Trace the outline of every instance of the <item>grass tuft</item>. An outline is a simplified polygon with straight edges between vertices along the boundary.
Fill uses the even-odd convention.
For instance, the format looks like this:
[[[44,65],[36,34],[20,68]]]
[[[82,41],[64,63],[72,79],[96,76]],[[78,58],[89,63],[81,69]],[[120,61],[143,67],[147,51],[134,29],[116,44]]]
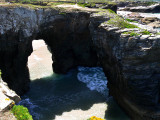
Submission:
[[[133,37],[134,36],[136,36],[141,35],[133,31],[129,31],[131,32],[123,32],[123,34],[128,34]]]
[[[131,22],[138,23],[138,22],[127,18],[126,20],[125,18],[126,21]]]
[[[33,119],[29,112],[27,108],[21,105],[14,105],[12,109],[12,111],[14,115],[17,119],[18,120],[33,120]]]
[[[122,28],[139,28],[135,25],[131,24],[127,22],[122,18],[118,16],[113,17],[115,18],[110,19],[107,23],[114,26]]]
[[[109,13],[116,14],[113,10],[109,9],[107,9]]]
[[[151,35],[151,33],[149,31],[145,30],[139,33],[142,33],[144,35]]]

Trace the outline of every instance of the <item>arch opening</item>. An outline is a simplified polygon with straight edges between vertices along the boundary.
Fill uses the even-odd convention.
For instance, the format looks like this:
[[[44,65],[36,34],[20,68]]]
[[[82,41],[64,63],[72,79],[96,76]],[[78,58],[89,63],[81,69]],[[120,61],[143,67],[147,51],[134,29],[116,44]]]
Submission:
[[[30,76],[31,82],[30,89],[23,97],[22,95],[22,100],[19,104],[23,105],[29,108],[30,111],[34,118],[34,119],[39,120],[46,120],[53,119],[57,120],[62,119],[70,115],[79,119],[83,119],[86,118],[87,120],[88,113],[92,116],[94,115],[99,116],[103,118],[105,116],[106,106],[105,101],[106,103],[106,96],[101,94],[105,94],[107,86],[106,85],[106,81],[105,76],[101,68],[78,67],[78,69],[73,69],[65,74],[57,74],[53,72],[52,71],[52,64],[51,53],[50,53],[44,40],[33,40],[32,43],[33,50],[32,54],[28,57],[28,65]],[[99,86],[102,90],[97,93],[98,87],[94,89],[94,87],[96,87],[94,80],[88,77],[88,80],[91,82],[86,83],[86,79],[82,76],[86,76],[89,75],[93,77],[94,76],[98,76],[94,78],[99,80],[97,80]],[[95,108],[96,107],[101,107],[102,113],[98,113]],[[68,112],[70,113],[66,116],[60,114]],[[100,82],[104,81],[103,86],[102,85],[101,87]],[[101,76],[103,80],[97,78]],[[79,114],[79,112],[84,113],[84,115]],[[80,109],[76,111],[75,109]],[[86,84],[88,84],[88,88]],[[76,112],[76,116],[74,112]]]
[[[57,120],[62,119],[69,119],[74,118],[77,120],[88,119],[88,116],[95,116],[103,118],[107,118],[112,119],[118,116],[120,118],[126,118],[126,117],[122,110],[118,106],[112,99],[107,103],[106,97],[107,99],[108,97],[107,80],[103,72],[102,68],[98,67],[78,67],[77,69],[73,69],[65,74],[57,74],[52,72],[52,62],[51,55],[44,40],[33,40],[32,42],[33,50],[32,54],[28,58],[28,65],[30,76],[31,82],[31,86],[29,91],[23,97],[22,95],[22,100],[19,104],[27,107],[33,116],[34,120],[48,120],[53,119]],[[112,114],[113,110],[117,110],[118,114]]]
[[[30,76],[30,78],[31,80],[38,79],[48,76],[52,75],[53,74],[52,65],[52,55],[49,51],[49,47],[48,46],[45,42],[45,41],[41,39],[39,40],[33,40],[32,43],[33,50],[32,54],[28,57],[28,65]]]

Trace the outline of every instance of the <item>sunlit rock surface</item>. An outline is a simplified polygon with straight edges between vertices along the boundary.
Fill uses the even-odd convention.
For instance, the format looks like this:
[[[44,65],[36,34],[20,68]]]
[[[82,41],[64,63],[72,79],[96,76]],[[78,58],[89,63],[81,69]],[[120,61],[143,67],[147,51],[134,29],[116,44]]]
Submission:
[[[1,80],[0,81],[0,101],[1,99],[0,104],[0,112],[4,112],[10,110],[14,104],[19,102],[21,99],[20,98],[15,92],[8,88],[7,84]]]

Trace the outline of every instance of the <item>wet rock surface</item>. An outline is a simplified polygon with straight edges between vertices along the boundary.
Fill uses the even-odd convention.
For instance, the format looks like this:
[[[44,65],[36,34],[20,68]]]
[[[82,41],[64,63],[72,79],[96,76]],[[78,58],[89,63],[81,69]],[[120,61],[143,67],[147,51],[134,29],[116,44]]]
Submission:
[[[160,56],[159,58],[160,50],[160,35],[145,35],[131,36],[127,34],[122,34],[126,31],[132,31],[141,32],[137,29],[127,29],[121,30],[118,28],[102,23],[110,19],[108,14],[96,14],[92,12],[89,13],[80,11],[60,14],[58,10],[52,9],[36,9],[36,10],[20,7],[22,8],[10,8],[2,7],[0,10],[0,16],[1,20],[0,25],[0,67],[3,73],[2,77],[8,84],[11,89],[15,90],[18,94],[22,94],[29,89],[29,75],[27,65],[28,56],[32,53],[32,40],[37,39],[43,39],[50,46],[52,55],[53,65],[53,70],[58,73],[65,73],[70,69],[79,65],[84,66],[94,66],[101,65],[108,79],[108,85],[110,92],[121,106],[125,109],[132,118],[138,120],[160,119],[158,111],[159,109],[160,92],[159,90],[160,86],[159,82],[160,70]]]

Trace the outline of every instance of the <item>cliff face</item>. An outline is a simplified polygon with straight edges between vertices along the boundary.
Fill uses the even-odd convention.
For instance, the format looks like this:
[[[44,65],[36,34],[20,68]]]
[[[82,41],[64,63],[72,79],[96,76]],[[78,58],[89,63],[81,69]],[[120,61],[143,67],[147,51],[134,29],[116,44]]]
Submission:
[[[160,60],[159,56],[160,52],[160,35],[146,35],[132,36],[123,34],[124,32],[133,31],[137,33],[140,29],[127,29],[121,30],[118,28],[107,25],[103,23],[97,27],[97,29],[91,30],[93,34],[93,42],[97,50],[97,55],[105,73],[108,79],[108,87],[110,92],[121,106],[125,109],[132,119],[139,120],[149,120],[153,119],[157,120],[160,119],[160,115],[158,111],[159,110],[160,92],[159,90],[160,86]]]
[[[73,12],[65,14],[60,14],[58,10],[52,9],[35,9],[35,10],[27,8],[19,7],[1,7],[0,10],[0,41],[0,68],[3,73],[2,77],[4,81],[8,83],[9,87],[14,90],[20,95],[24,94],[29,88],[29,84],[30,82],[29,78],[29,74],[27,65],[28,57],[32,52],[32,40],[37,39],[44,39],[45,41],[51,48],[53,63],[53,68],[56,73],[66,73],[69,69],[74,67],[78,65],[87,66],[97,66],[97,58],[96,53],[92,46],[91,42],[91,36],[88,28],[89,22],[89,18],[90,14],[82,12],[75,13]]]
[[[53,70],[58,73],[65,73],[70,69],[79,65],[86,66],[97,66],[98,64],[102,66],[108,79],[108,85],[110,92],[121,106],[126,110],[133,119],[140,120],[160,119],[158,111],[160,98],[159,93],[160,83],[159,85],[160,69],[160,59],[158,56],[160,53],[160,36],[139,35],[132,37],[131,36],[122,34],[125,30],[121,30],[117,29],[102,23],[110,18],[106,11],[106,13],[93,13],[83,12],[80,10],[76,12],[61,13],[57,10],[53,9],[36,9],[36,10],[20,7],[11,8],[9,7],[1,7],[0,10],[0,61],[0,68],[3,74],[2,76],[4,81],[8,83],[9,87],[14,90],[20,95],[26,92],[29,88],[29,74],[27,65],[28,57],[32,52],[32,40],[37,39],[44,39],[47,44],[51,49],[53,64]]]

